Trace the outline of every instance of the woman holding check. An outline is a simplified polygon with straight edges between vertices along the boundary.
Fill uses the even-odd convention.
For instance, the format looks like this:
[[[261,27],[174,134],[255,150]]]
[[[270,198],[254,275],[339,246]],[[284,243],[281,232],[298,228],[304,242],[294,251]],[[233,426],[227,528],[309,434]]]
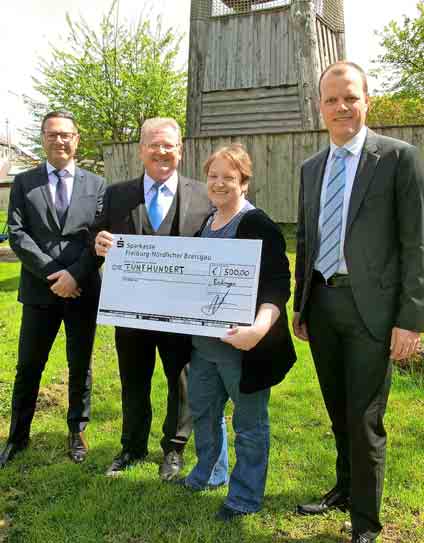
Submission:
[[[178,482],[186,487],[195,490],[218,487],[229,482],[228,496],[215,518],[226,521],[237,516],[256,512],[261,508],[265,487],[269,450],[269,434],[268,405],[271,386],[280,383],[296,358],[288,327],[285,305],[290,296],[290,275],[284,239],[277,226],[264,212],[256,208],[245,199],[252,170],[251,159],[242,145],[232,144],[213,153],[205,163],[204,170],[207,176],[208,196],[216,210],[206,221],[199,233],[200,237],[217,238],[258,239],[263,241],[256,316],[253,325],[234,328],[222,339],[194,336],[189,378],[189,399],[193,418],[197,459],[197,463],[188,476]],[[233,423],[235,438],[236,463],[229,479],[227,444],[224,409],[229,397],[234,404]]]

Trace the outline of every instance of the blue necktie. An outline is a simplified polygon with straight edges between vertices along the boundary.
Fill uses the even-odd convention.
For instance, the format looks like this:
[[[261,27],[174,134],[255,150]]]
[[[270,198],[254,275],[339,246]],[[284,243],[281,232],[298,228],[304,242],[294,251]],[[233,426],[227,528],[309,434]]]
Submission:
[[[55,200],[55,204],[56,212],[61,226],[63,228],[69,206],[67,192],[65,183],[61,175],[59,170],[55,170],[51,172],[57,177],[58,181],[56,185]]]
[[[322,211],[322,220],[320,246],[316,266],[326,280],[338,271],[340,260],[340,249],[343,213],[344,192],[346,181],[346,167],[345,160],[349,153],[348,150],[342,147],[335,150],[333,154],[333,163],[331,167],[327,188],[325,202]]]
[[[160,196],[160,192],[162,192],[163,186],[161,183],[155,183],[152,188],[156,191],[150,203],[148,212],[151,225],[156,232],[159,228],[164,218],[164,211],[162,203]]]

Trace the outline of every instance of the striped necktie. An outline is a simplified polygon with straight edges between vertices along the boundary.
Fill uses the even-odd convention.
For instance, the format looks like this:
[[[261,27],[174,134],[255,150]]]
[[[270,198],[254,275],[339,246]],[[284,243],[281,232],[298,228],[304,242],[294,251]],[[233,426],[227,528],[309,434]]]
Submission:
[[[68,198],[66,187],[63,177],[60,173],[60,170],[53,170],[52,173],[57,177],[58,181],[56,185],[55,200],[55,205],[56,211],[61,227],[63,227],[65,222],[67,212],[69,207]]]
[[[326,280],[338,271],[340,260],[340,248],[343,217],[343,212],[344,192],[346,181],[346,165],[345,160],[349,153],[347,149],[342,147],[336,149],[333,154],[333,162],[331,168],[327,186],[325,202],[322,211],[322,221],[319,253],[316,262],[316,268],[323,275]]]
[[[164,212],[161,194],[163,191],[164,185],[160,183],[155,183],[152,187],[155,191],[149,206],[148,213],[150,222],[154,230],[157,231],[162,223],[164,216]]]

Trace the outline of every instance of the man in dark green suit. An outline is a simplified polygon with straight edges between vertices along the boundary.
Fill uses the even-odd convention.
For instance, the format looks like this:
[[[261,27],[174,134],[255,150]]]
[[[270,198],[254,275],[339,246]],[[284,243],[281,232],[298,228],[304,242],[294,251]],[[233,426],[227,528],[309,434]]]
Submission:
[[[320,78],[320,108],[330,136],[330,147],[307,160],[301,170],[293,329],[298,338],[309,341],[323,396],[331,420],[337,448],[337,485],[317,502],[298,506],[300,514],[321,514],[333,507],[351,510],[352,543],[374,542],[382,528],[379,517],[384,476],[386,437],[383,420],[391,382],[391,360],[406,358],[415,352],[419,343],[419,333],[424,330],[424,170],[416,148],[401,141],[377,135],[365,126],[368,101],[366,75],[359,66],[348,62],[338,62],[328,67]]]

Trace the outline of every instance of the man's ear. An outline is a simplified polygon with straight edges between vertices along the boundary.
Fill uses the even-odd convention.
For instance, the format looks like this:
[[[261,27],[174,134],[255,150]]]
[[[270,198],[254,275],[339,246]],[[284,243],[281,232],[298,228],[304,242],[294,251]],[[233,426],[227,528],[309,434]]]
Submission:
[[[366,107],[366,113],[368,114],[370,110],[371,106],[371,102],[368,94],[367,94],[365,99]]]

